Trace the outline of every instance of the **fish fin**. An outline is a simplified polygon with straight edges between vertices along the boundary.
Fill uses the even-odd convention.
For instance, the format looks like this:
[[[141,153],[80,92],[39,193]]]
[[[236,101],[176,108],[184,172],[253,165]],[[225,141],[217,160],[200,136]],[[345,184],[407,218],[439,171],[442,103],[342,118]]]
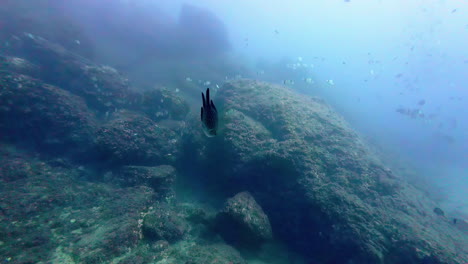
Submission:
[[[203,107],[201,107],[201,121],[203,121]]]
[[[207,88],[206,93],[206,101],[208,104],[209,107],[210,97],[210,92],[209,88]]]
[[[217,110],[212,100],[209,102],[211,103],[211,107],[217,112]]]
[[[203,107],[206,107],[205,98],[203,91],[202,93]]]

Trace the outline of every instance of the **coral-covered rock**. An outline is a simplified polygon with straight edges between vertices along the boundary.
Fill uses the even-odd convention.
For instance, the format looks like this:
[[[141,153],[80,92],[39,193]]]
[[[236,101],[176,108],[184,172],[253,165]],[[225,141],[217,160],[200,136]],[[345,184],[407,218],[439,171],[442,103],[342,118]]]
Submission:
[[[0,55],[0,69],[14,73],[27,75],[33,77],[39,77],[41,73],[40,70],[42,69],[36,65],[24,59],[17,57],[6,56]]]
[[[251,247],[258,248],[262,242],[272,239],[272,231],[268,217],[249,192],[242,192],[229,199],[225,204],[223,209],[218,214],[216,218],[216,225],[218,230],[226,241],[235,245],[243,247]]]
[[[180,120],[185,118],[189,111],[189,107],[186,101],[180,97],[166,89],[154,89],[143,92],[140,108],[143,113],[144,113],[154,121],[158,121],[164,119]]]
[[[97,133],[97,144],[103,159],[123,165],[150,165],[169,164],[173,162],[178,151],[179,136],[172,130],[159,126],[150,119],[140,115],[131,113],[121,113],[108,123],[103,126]]]
[[[307,256],[310,262],[329,263],[421,263],[425,261],[435,263],[463,263],[468,261],[467,237],[452,225],[432,212],[435,204],[423,194],[386,168],[342,118],[321,100],[298,95],[286,87],[252,80],[237,80],[226,83],[218,92],[216,99],[225,122],[218,137],[210,140],[199,136],[197,124],[190,124],[193,135],[186,143],[192,150],[183,159],[197,162],[191,169],[200,171],[190,174],[201,175],[217,186],[211,188],[226,196],[246,189],[253,194],[268,216],[276,236]],[[219,175],[223,175],[223,180],[219,181]]]
[[[79,263],[93,263],[110,262],[113,258],[126,254],[130,250],[136,247],[142,238],[141,223],[142,215],[152,203],[154,194],[151,189],[146,187],[120,188],[101,183],[92,183],[78,179],[82,171],[76,168],[54,167],[47,163],[24,154],[14,152],[14,148],[7,152],[5,148],[0,148],[0,187],[2,191],[0,197],[0,254],[5,260],[10,258],[12,263],[36,263],[40,261],[50,263],[65,263],[65,261]],[[21,177],[9,177],[16,174]],[[6,168],[8,175],[3,174]]]
[[[38,150],[48,153],[72,154],[81,159],[84,153],[90,153],[94,146],[94,136],[96,125],[93,114],[87,109],[86,105],[82,99],[59,88],[44,83],[39,80],[23,75],[8,72],[0,71],[0,140],[11,140],[27,147],[39,147]]]
[[[76,54],[69,51],[59,44],[53,43],[41,37],[28,33],[24,33],[12,40],[12,45],[22,52],[11,52],[16,56],[28,59],[39,69],[48,69],[41,71],[29,69],[35,76],[47,83],[55,85],[83,98],[89,107],[97,112],[102,116],[122,109],[126,109],[143,113],[155,121],[168,118],[179,120],[184,118],[189,110],[188,104],[180,97],[166,89],[151,89],[141,94],[132,88],[128,80],[114,68],[108,66],[98,65]],[[6,57],[3,64],[10,66],[14,66]],[[14,61],[24,60],[18,58]],[[33,68],[31,62],[29,68]]]
[[[12,36],[18,36],[24,32],[26,32],[43,37],[63,46],[68,50],[89,58],[92,58],[94,54],[94,48],[92,40],[88,37],[89,35],[82,27],[67,14],[64,14],[61,1],[52,1],[4,0],[0,6],[1,27],[0,36],[0,50],[7,53],[13,48],[10,40]],[[27,52],[26,50],[21,52]]]
[[[64,63],[67,63],[67,67],[74,66],[80,66],[75,69],[80,74],[77,76],[56,76],[62,79],[56,81],[67,81],[69,85],[61,86],[83,97],[86,101],[89,107],[97,110],[101,112],[112,112],[123,108],[130,109],[137,107],[140,101],[140,95],[133,90],[132,90],[128,79],[123,76],[114,68],[107,66],[94,65],[90,63],[80,65],[77,63],[70,63],[64,60]],[[73,81],[69,82],[71,78]]]
[[[49,41],[40,36],[29,33],[24,33],[14,37],[11,41],[12,51],[10,52],[12,56],[17,56],[26,59],[44,70],[40,72],[40,76],[35,76],[47,83],[57,86],[83,98],[89,107],[102,113],[115,111],[115,109],[126,108],[130,108],[137,103],[140,97],[137,93],[131,90],[128,80],[113,68],[106,66],[100,66],[66,49],[61,45]]]

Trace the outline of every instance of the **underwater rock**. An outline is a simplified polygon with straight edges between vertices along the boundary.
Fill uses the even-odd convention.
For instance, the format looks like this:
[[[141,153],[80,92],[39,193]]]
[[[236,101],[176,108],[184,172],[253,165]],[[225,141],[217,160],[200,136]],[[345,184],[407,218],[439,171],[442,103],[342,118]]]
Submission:
[[[35,148],[41,153],[71,155],[78,159],[91,159],[94,146],[94,135],[97,126],[93,115],[88,109],[82,99],[59,88],[49,85],[25,75],[0,71],[0,125],[1,141],[13,141],[28,148]]]
[[[7,53],[13,48],[8,41],[13,36],[19,36],[24,32],[28,32],[34,35],[38,35],[57,43],[69,50],[86,57],[93,58],[94,52],[94,47],[92,42],[85,30],[72,20],[70,15],[64,14],[61,1],[34,1],[22,0],[8,1],[2,1],[0,8],[0,16],[2,19],[0,34],[0,50]]]
[[[76,243],[72,249],[72,255],[77,256],[82,260],[82,263],[102,263],[105,259],[109,260],[115,257],[126,254],[131,248],[136,248],[141,239],[140,234],[140,230],[136,217],[129,217],[126,213],[123,216],[114,218],[109,220],[100,219],[100,225],[94,226],[91,230],[79,237]]]
[[[179,120],[184,119],[188,113],[190,109],[188,103],[184,99],[172,92],[166,89],[153,89],[146,91],[141,95],[141,99],[140,110],[144,113],[150,118],[154,121],[159,121],[164,119]]]
[[[41,73],[40,72],[41,69],[36,65],[35,65],[24,59],[17,57],[6,56],[0,55],[0,69],[6,71],[14,73],[27,75],[35,78],[39,77]]]
[[[227,200],[223,208],[216,217],[216,228],[218,231],[227,242],[236,246],[247,248],[260,248],[261,243],[272,239],[272,231],[268,217],[249,192],[242,192]]]
[[[188,232],[189,226],[187,222],[175,212],[174,208],[172,208],[169,204],[163,203],[154,205],[152,210],[151,210],[144,216],[142,228],[143,234],[145,238],[153,241],[164,240],[168,241],[169,243],[173,243],[182,239],[184,235]]]
[[[115,69],[109,66],[95,65],[87,65],[81,67],[82,73],[80,79],[76,79],[70,83],[69,87],[71,91],[74,91],[85,99],[90,107],[98,110],[102,112],[114,111],[121,108],[134,109],[138,107],[140,95],[132,90],[131,89],[129,81]]]
[[[59,44],[51,42],[39,36],[28,33],[24,33],[11,40],[11,44],[18,52],[11,52],[13,56],[17,56],[28,60],[39,67],[47,70],[41,71],[39,78],[45,82],[57,86],[83,98],[89,107],[103,113],[117,109],[124,108],[130,108],[139,102],[140,96],[131,90],[128,80],[112,67],[96,65],[87,59],[69,51]]]
[[[34,154],[27,154],[12,147],[8,148],[1,146],[0,151],[0,170],[4,169],[7,163],[9,175],[17,173],[22,177],[5,179],[0,172],[0,183],[2,191],[0,197],[0,235],[1,239],[0,255],[5,258],[11,257],[11,263],[37,263],[41,261],[47,263],[64,263],[64,257],[76,263],[110,263],[113,258],[127,253],[131,249],[135,248],[141,240],[141,228],[139,224],[142,212],[146,212],[148,207],[153,204],[153,193],[151,189],[146,187],[124,188],[116,188],[107,184],[77,180],[82,172],[77,168],[67,168],[50,166],[47,162],[37,159]]]
[[[140,166],[124,166],[117,172],[118,178],[113,181],[121,182],[121,185],[126,186],[135,186],[142,185],[150,187],[157,193],[161,196],[169,197],[174,195],[173,186],[176,177],[176,173],[175,168],[169,165],[163,165],[154,167]]]
[[[426,213],[434,208],[433,202],[422,193],[389,170],[339,115],[321,100],[300,95],[283,86],[250,80],[237,80],[226,83],[217,93],[217,99],[226,116],[224,128],[214,143],[206,142],[200,139],[197,131],[190,137],[192,150],[190,160],[197,160],[204,175],[216,185],[219,181],[219,175],[223,175],[223,184],[217,184],[219,193],[229,193],[247,190],[255,195],[268,217],[277,237],[308,258],[309,262],[328,263],[421,263],[428,260],[437,263],[463,263],[467,261],[468,250],[458,245],[468,244],[468,238],[463,236],[447,221],[436,220]],[[189,131],[196,131],[195,126]]]
[[[119,110],[125,109],[143,113],[154,120],[170,119],[181,120],[189,113],[189,106],[183,98],[166,89],[153,89],[140,93],[133,89],[128,80],[114,68],[96,64],[67,50],[58,44],[50,42],[42,37],[33,35],[29,33],[24,33],[15,39],[12,44],[22,51],[26,50],[26,53],[14,53],[18,56],[21,56],[31,61],[28,65],[33,76],[42,80],[47,83],[55,85],[83,98],[90,109],[96,110],[100,117],[104,116]],[[5,60],[5,66],[12,67],[11,59],[0,57],[0,63]],[[27,61],[18,57],[14,62]],[[42,71],[37,69],[48,69]]]
[[[123,112],[116,115],[113,120],[104,125],[97,133],[97,146],[101,154],[103,161],[108,161],[120,165],[150,165],[169,164],[173,163],[178,154],[179,146],[179,136],[172,130],[159,126],[150,119],[138,114]]]

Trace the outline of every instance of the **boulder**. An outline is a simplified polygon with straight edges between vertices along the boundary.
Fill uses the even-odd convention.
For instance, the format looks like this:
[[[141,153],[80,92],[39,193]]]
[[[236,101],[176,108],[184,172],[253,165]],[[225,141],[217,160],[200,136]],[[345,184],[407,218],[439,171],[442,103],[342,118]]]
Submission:
[[[23,75],[6,71],[0,71],[0,137],[2,141],[12,141],[29,148],[37,147],[39,151],[51,154],[73,155],[79,159],[91,158],[94,146],[94,134],[97,129],[94,115],[88,109],[82,99],[57,87],[46,84],[39,80]],[[87,158],[83,153],[89,154]]]
[[[218,109],[223,109],[221,117],[225,123],[218,137],[209,140],[194,132],[188,143],[192,150],[186,158],[199,164],[191,169],[201,169],[190,175],[201,175],[217,185],[218,194],[231,195],[236,192],[247,190],[254,195],[268,216],[276,236],[307,257],[309,262],[330,263],[464,263],[468,260],[467,237],[447,221],[432,212],[435,204],[421,192],[390,171],[340,116],[329,106],[320,99],[299,95],[286,87],[252,80],[236,80],[227,83],[219,90],[216,99]],[[219,181],[219,175],[223,175],[223,180]],[[194,126],[191,131],[198,131]]]
[[[227,200],[223,208],[216,217],[216,229],[228,243],[241,247],[248,248],[260,248],[261,243],[272,239],[272,231],[268,217],[249,192],[242,192]]]
[[[139,100],[138,94],[130,89],[128,79],[124,78],[121,74],[114,69],[108,66],[100,66],[81,56],[68,50],[59,44],[50,41],[38,35],[26,32],[13,37],[10,41],[11,48],[7,54],[25,59],[43,69],[47,69],[40,72],[39,78],[45,82],[59,87],[83,98],[89,107],[103,113],[117,109],[130,107]]]
[[[35,77],[39,78],[45,82],[59,87],[83,98],[90,109],[95,110],[100,118],[122,109],[130,110],[142,113],[155,120],[168,119],[183,119],[189,110],[187,103],[180,97],[165,88],[150,89],[143,93],[139,93],[130,85],[129,80],[114,68],[103,65],[98,65],[87,59],[66,49],[61,45],[49,41],[40,36],[29,33],[24,33],[14,37],[11,41],[12,48],[10,54],[17,57],[16,62],[27,59],[32,62],[30,68],[47,69],[41,71],[37,70],[33,71]],[[2,60],[9,62],[6,58]]]
[[[138,114],[134,113],[123,112],[118,114],[97,132],[97,146],[100,152],[102,159],[120,165],[150,165],[169,164],[173,163],[178,152],[179,140],[179,136],[173,131],[165,127],[159,126],[150,119]]]
[[[14,73],[27,75],[35,78],[39,77],[41,73],[41,68],[36,65],[22,58],[17,57],[7,56],[0,55],[0,68],[4,71],[6,71]]]
[[[187,102],[182,98],[178,96],[174,93],[164,88],[154,89],[148,90],[142,93],[141,98],[141,103],[139,109],[154,121],[158,121],[167,119],[176,120],[183,120],[189,112],[189,106]]]

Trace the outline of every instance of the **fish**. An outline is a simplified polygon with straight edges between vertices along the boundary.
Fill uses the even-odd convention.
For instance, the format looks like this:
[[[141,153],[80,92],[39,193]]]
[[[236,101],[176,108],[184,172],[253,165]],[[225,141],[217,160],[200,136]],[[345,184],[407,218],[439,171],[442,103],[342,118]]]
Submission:
[[[206,99],[205,96],[202,91],[202,97],[203,105],[201,108],[201,119],[203,130],[203,131],[207,137],[213,137],[217,135],[218,125],[218,112],[213,102],[210,98],[210,92],[209,88],[207,88],[206,93]]]
[[[433,210],[434,213],[440,216],[444,216],[445,215],[443,210],[438,207],[435,207]]]
[[[466,220],[459,218],[454,218],[453,221],[453,223],[457,228],[458,229],[464,232],[468,232],[468,222]]]
[[[421,106],[425,104],[426,101],[423,99],[421,99],[418,103],[418,105],[422,105]]]

